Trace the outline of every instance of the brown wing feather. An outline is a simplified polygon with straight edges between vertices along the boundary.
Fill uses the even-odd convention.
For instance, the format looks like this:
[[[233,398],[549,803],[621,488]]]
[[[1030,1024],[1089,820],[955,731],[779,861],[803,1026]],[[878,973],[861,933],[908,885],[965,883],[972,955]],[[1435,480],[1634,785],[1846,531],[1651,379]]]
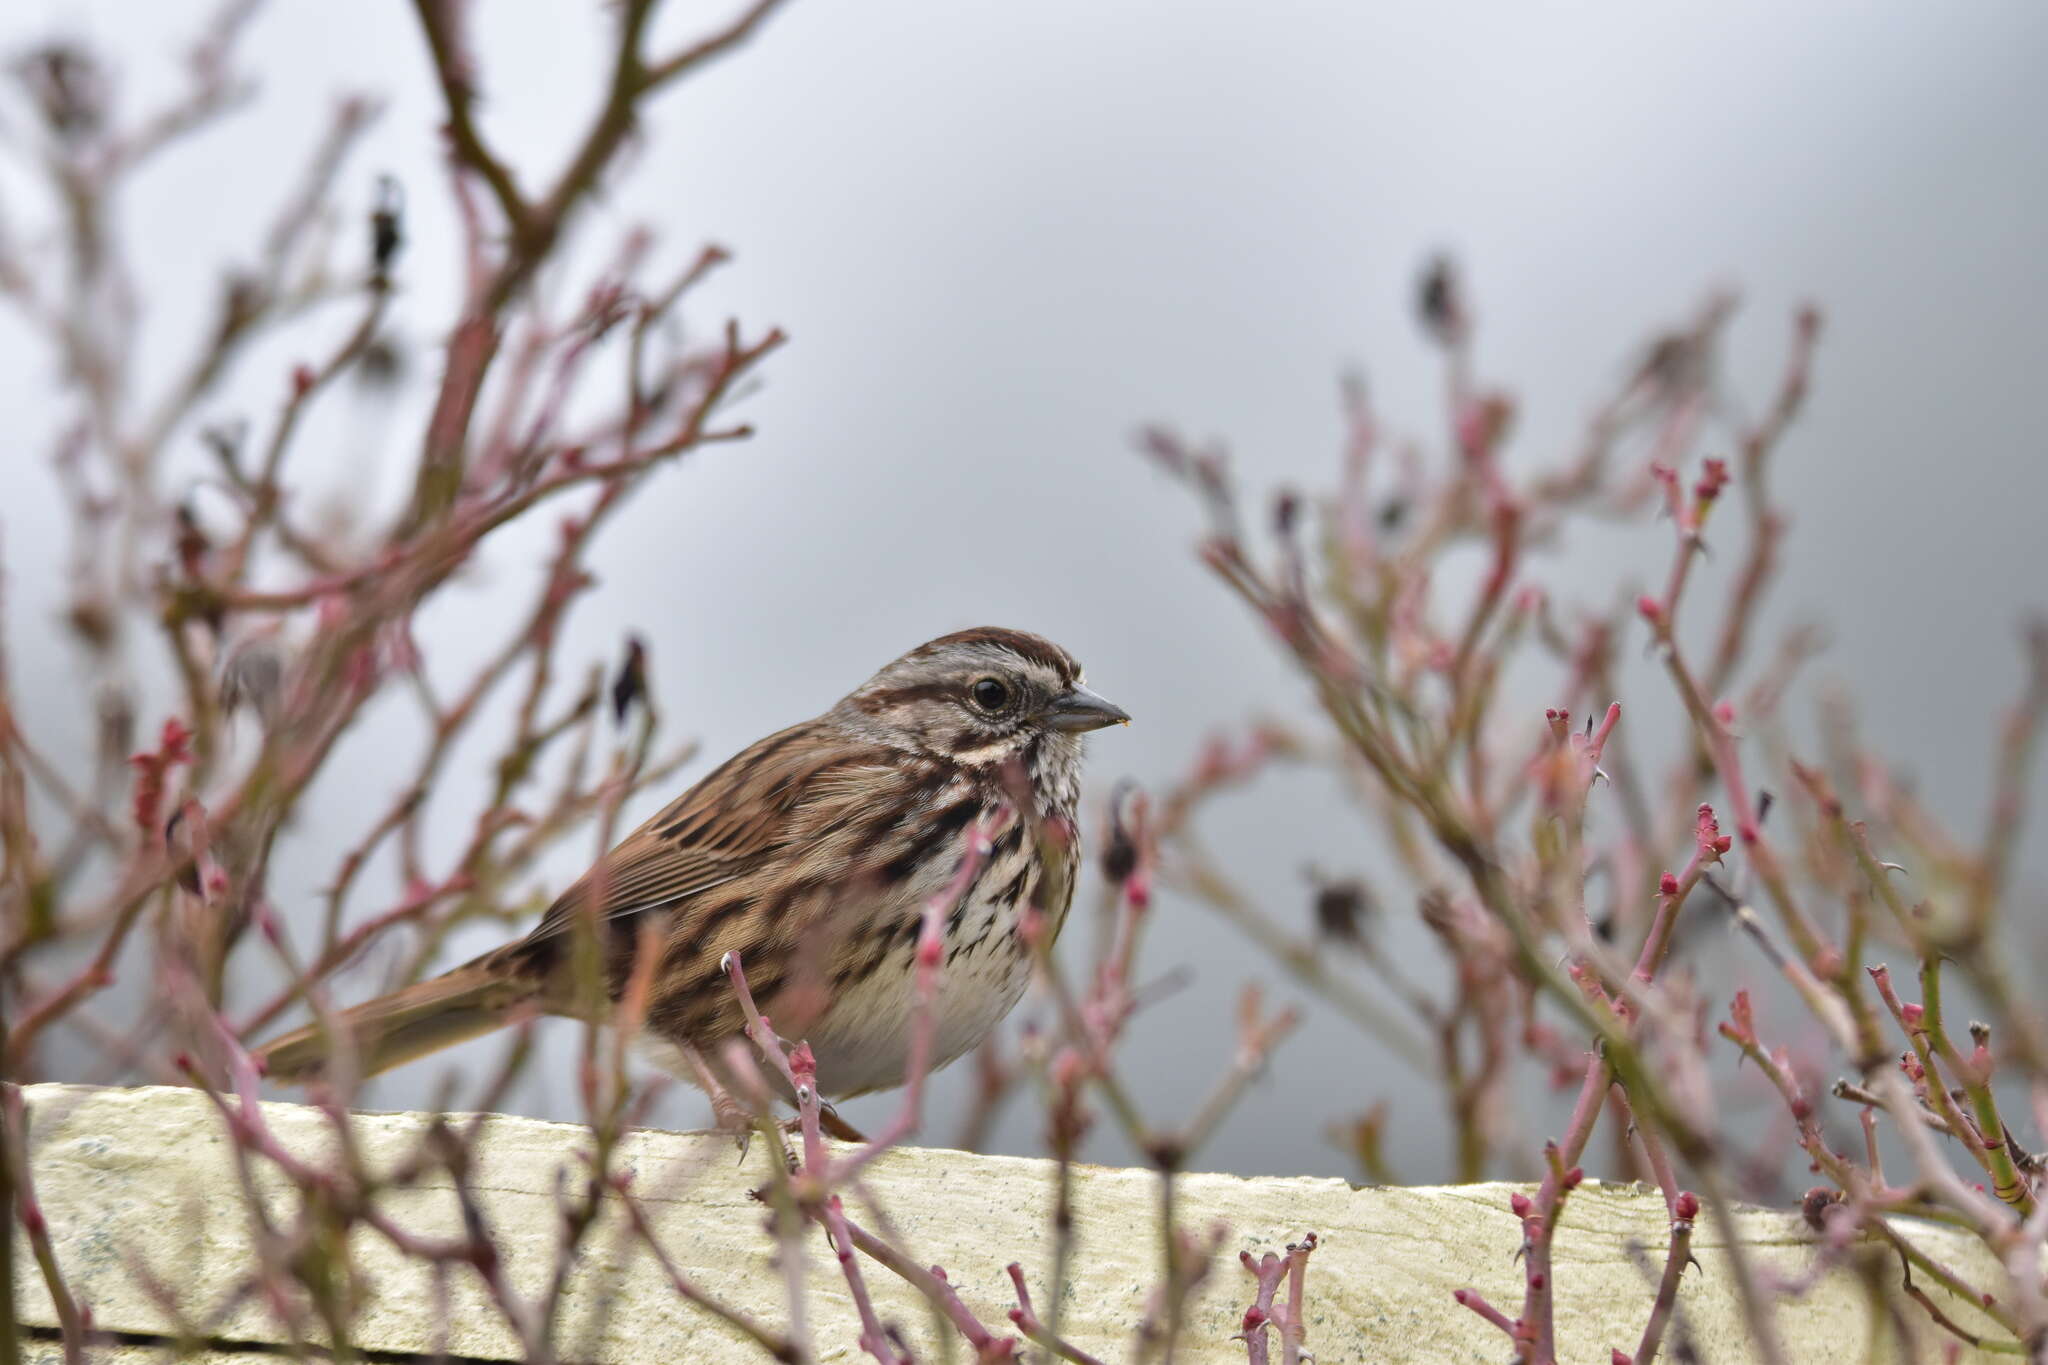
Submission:
[[[769,736],[734,757],[632,832],[561,896],[527,937],[503,951],[526,969],[554,981],[549,1007],[570,1012],[564,971],[575,929],[594,901],[608,985],[615,995],[626,981],[648,914],[660,949],[648,1026],[678,1041],[704,1043],[737,1031],[741,1022],[734,995],[720,978],[719,958],[730,949],[742,954],[757,1001],[787,1021],[791,1005],[770,1003],[795,976],[794,957],[825,949],[816,924],[856,879],[862,848],[883,831],[869,828],[875,810],[904,810],[884,793],[909,775],[902,761],[813,720]]]
[[[650,914],[661,954],[648,1025],[673,1041],[710,1044],[742,1027],[734,994],[719,977],[718,957],[729,948],[743,953],[758,1002],[786,1020],[789,1000],[780,994],[797,944],[826,942],[814,929],[854,867],[865,829],[859,818],[904,768],[814,720],[769,736],[729,760],[630,834],[562,895],[527,936],[444,975],[345,1011],[337,1027],[351,1036],[365,1075],[507,1023],[515,1008],[530,1003],[551,1012],[588,1016],[605,1012],[576,978],[573,937],[593,900],[606,989],[615,998],[629,977],[643,925]],[[263,1053],[282,1079],[305,1079],[326,1066],[331,1030],[315,1025],[276,1038]],[[758,901],[764,913],[746,913]]]
[[[789,760],[776,764],[777,755],[814,753],[817,722],[806,722],[767,737],[734,756],[643,823],[604,856],[558,898],[522,943],[533,947],[567,934],[591,896],[597,896],[601,921],[675,903],[724,882],[780,846],[778,835],[792,803],[788,800],[772,806],[759,800],[763,777],[781,777]]]

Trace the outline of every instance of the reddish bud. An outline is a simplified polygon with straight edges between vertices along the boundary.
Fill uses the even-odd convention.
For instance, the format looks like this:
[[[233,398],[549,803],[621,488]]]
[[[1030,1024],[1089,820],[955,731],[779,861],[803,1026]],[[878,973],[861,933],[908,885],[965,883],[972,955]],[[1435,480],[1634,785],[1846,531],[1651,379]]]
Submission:
[[[1723,835],[1713,841],[1712,848],[1715,853],[1724,855],[1729,852],[1732,846],[1732,837]],[[1753,829],[1748,832],[1749,839],[1755,838]]]
[[[138,773],[132,804],[132,813],[138,827],[152,830],[158,824],[170,769],[189,761],[192,731],[176,718],[166,719],[161,731],[157,751],[135,754],[128,762]]]
[[[1715,705],[1713,712],[1714,718],[1724,726],[1733,724],[1736,717],[1736,710],[1731,702],[1724,700]]]
[[[1547,1282],[1546,1278],[1541,1272],[1528,1275],[1528,1284],[1531,1289],[1540,1292],[1545,1288]]]
[[[1565,1172],[1561,1186],[1567,1191],[1576,1189],[1585,1177],[1582,1167],[1574,1166]]]
[[[1695,488],[1695,493],[1703,503],[1711,502],[1729,482],[1729,472],[1725,459],[1709,458],[1704,463],[1702,475]]]
[[[1267,1314],[1256,1305],[1252,1305],[1246,1309],[1242,1319],[1242,1330],[1247,1333],[1251,1332],[1265,1325],[1268,1320]]]
[[[1616,1348],[1611,1351],[1610,1365],[1634,1365],[1633,1357]]]
[[[1510,1203],[1512,1211],[1517,1218],[1526,1218],[1530,1213],[1533,1206],[1532,1201],[1526,1196],[1516,1192],[1511,1197]]]
[[[1653,597],[1645,593],[1637,599],[1637,610],[1644,619],[1653,625],[1661,624],[1663,614],[1662,605]]]
[[[1901,1008],[1901,1012],[1904,1023],[1908,1029],[1917,1030],[1923,1026],[1925,1009],[1923,1005],[1916,1003],[1904,1003]]]
[[[1681,1221],[1691,1222],[1697,1218],[1700,1211],[1700,1203],[1698,1198],[1692,1191],[1680,1191],[1674,1203],[1674,1215]]]
[[[302,397],[309,392],[317,381],[316,373],[310,365],[302,363],[295,367],[291,378],[295,397]]]
[[[1755,1043],[1754,1020],[1751,1004],[1746,990],[1738,990],[1731,1003],[1730,1010],[1732,1026],[1728,1034],[1740,1042]]]
[[[1659,890],[1661,895],[1669,897],[1677,895],[1679,890],[1679,881],[1675,874],[1666,872],[1661,876]]]
[[[1695,834],[1698,847],[1703,856],[1718,856],[1727,852],[1732,845],[1729,838],[1720,834],[1718,823],[1711,805],[1703,803],[1697,808]]]

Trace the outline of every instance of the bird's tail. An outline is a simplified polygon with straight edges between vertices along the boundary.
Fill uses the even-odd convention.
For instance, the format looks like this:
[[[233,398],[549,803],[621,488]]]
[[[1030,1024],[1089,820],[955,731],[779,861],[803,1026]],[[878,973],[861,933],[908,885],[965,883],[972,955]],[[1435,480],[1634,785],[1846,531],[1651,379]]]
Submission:
[[[539,994],[538,983],[508,969],[501,955],[494,952],[441,975],[344,1011],[323,1025],[317,1023],[281,1036],[264,1045],[257,1053],[269,1078],[289,1083],[309,1081],[323,1072],[337,1051],[353,1049],[356,1074],[365,1078],[511,1023]]]

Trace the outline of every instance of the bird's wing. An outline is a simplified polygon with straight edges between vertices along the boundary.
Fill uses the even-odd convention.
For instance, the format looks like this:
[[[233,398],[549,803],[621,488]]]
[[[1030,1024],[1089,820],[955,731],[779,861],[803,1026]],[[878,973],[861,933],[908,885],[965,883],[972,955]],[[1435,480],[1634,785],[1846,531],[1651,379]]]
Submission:
[[[743,1026],[735,994],[723,981],[725,954],[738,953],[757,1004],[796,1038],[829,1002],[829,989],[853,951],[871,954],[885,945],[880,930],[901,931],[896,903],[915,893],[911,880],[936,835],[903,833],[928,823],[945,835],[962,827],[933,803],[954,800],[950,768],[848,736],[825,721],[811,721],[767,737],[734,757],[629,835],[562,895],[528,937],[504,950],[507,967],[539,980],[549,1011],[588,1017],[607,1008],[576,964],[578,935],[587,925],[597,929],[605,996],[619,998],[645,942],[656,952],[645,1026],[654,1035],[708,1049]]]
[[[598,921],[614,921],[681,904],[749,873],[786,847],[793,818],[815,777],[846,762],[856,746],[832,736],[813,720],[770,735],[734,756],[640,826],[606,854],[556,900],[524,942],[533,946],[566,936],[594,901]]]

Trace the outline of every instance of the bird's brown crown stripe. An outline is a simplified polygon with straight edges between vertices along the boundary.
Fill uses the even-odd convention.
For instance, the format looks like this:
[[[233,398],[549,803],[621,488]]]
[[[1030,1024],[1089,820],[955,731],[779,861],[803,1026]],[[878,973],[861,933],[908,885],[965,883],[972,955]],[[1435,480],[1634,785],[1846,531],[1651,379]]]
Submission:
[[[1065,651],[1045,638],[1026,632],[994,627],[981,627],[961,631],[935,640],[917,650],[915,655],[925,655],[956,645],[986,644],[1006,649],[1022,657],[1050,668],[1059,674],[1063,685],[1071,686],[1080,672],[1078,665]]]

